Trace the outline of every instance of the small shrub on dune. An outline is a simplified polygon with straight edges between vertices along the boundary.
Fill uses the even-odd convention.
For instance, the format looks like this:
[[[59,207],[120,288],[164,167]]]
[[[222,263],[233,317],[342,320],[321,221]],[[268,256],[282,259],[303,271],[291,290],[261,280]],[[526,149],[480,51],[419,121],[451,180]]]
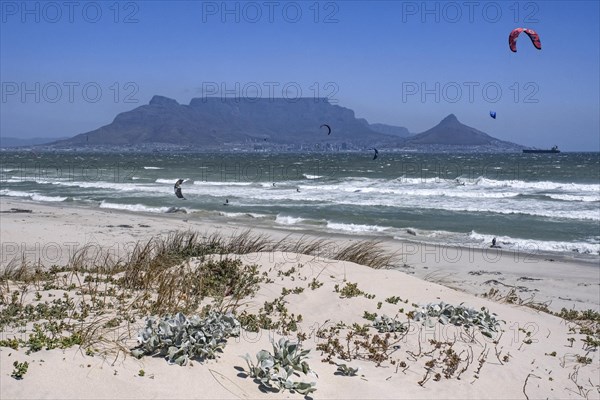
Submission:
[[[181,313],[159,319],[151,317],[146,320],[146,327],[139,333],[138,340],[139,345],[131,351],[132,355],[139,358],[145,355],[165,357],[171,364],[186,365],[189,359],[203,360],[207,358],[215,358],[218,352],[222,350],[228,338],[232,336],[239,336],[240,330],[240,322],[230,313],[224,314],[217,311],[210,311],[205,318],[194,316],[188,318]]]
[[[311,373],[315,375],[305,360],[309,350],[301,350],[300,344],[294,343],[289,341],[282,337],[277,344],[272,339],[273,351],[273,355],[266,350],[262,350],[256,354],[257,362],[255,365],[248,353],[243,357],[247,363],[249,371],[249,375],[257,380],[261,386],[268,390],[276,391],[283,390],[287,390],[306,395],[316,390],[314,382],[309,383],[291,380],[295,376],[300,376],[299,371],[306,376]]]
[[[482,334],[488,337],[492,337],[492,332],[496,332],[501,321],[496,319],[496,313],[491,313],[483,306],[480,311],[460,305],[454,306],[441,302],[439,303],[431,303],[427,305],[420,310],[412,314],[412,318],[416,321],[421,321],[428,326],[432,326],[437,322],[444,324],[452,324],[458,326],[462,326],[466,329],[473,327],[478,327]]]

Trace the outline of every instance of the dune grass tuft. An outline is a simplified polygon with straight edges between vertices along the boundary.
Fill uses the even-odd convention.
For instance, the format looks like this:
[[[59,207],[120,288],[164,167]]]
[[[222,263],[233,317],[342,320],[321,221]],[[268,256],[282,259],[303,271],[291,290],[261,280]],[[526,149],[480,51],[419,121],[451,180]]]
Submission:
[[[336,260],[348,261],[367,266],[376,269],[388,268],[393,266],[396,260],[396,253],[390,253],[381,246],[381,241],[363,240],[349,245],[340,249],[332,258]]]

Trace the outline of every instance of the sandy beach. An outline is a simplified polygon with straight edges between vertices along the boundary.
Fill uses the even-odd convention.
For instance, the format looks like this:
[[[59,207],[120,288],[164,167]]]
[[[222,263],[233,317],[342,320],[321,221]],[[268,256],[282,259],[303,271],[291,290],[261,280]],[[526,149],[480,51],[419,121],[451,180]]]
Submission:
[[[276,251],[231,255],[246,265],[257,265],[257,273],[266,279],[252,297],[243,302],[238,313],[267,313],[265,302],[282,301],[287,311],[271,312],[272,317],[296,316],[296,330],[285,335],[293,340],[302,337],[302,348],[310,350],[308,362],[316,375],[301,378],[317,384],[309,397],[326,399],[341,398],[486,398],[493,399],[556,398],[600,398],[600,363],[598,348],[582,342],[588,336],[578,323],[550,314],[564,309],[600,311],[600,267],[595,263],[539,255],[532,251],[514,252],[492,249],[429,246],[386,239],[380,248],[396,254],[396,263],[390,269],[374,269],[357,263],[325,258],[331,248],[310,255]],[[139,360],[122,351],[117,354],[75,346],[64,349],[42,350],[26,354],[26,348],[0,347],[0,398],[302,398],[299,393],[262,391],[249,375],[247,365],[242,356],[248,353],[254,361],[260,349],[272,350],[270,340],[284,337],[281,328],[251,332],[243,329],[238,337],[230,337],[220,356],[213,360],[193,361],[184,366],[171,365],[162,357],[143,357]],[[328,239],[329,245],[343,247],[366,238],[354,235],[317,236],[314,232],[258,227],[229,218],[202,220],[183,214],[144,214],[1,199],[1,267],[23,256],[31,263],[39,263],[46,268],[64,265],[77,250],[89,245],[116,259],[125,259],[135,244],[178,231],[195,231],[205,238],[216,232],[226,237],[250,229],[273,240]],[[333,349],[329,361],[358,368],[357,376],[343,376],[334,363],[321,362],[328,358],[325,344],[337,337],[343,344],[353,325],[373,324],[373,315],[395,317],[408,327],[405,331],[393,333],[381,365],[357,350],[349,360],[342,360]],[[498,329],[490,339],[479,331],[434,321],[428,325],[411,318],[427,304],[441,302],[480,310],[484,308],[497,315]],[[141,317],[129,326],[130,335],[121,342],[133,347],[144,321]],[[75,295],[81,287],[42,289],[42,299],[48,293]],[[14,361],[30,364],[22,380],[12,378]],[[38,304],[41,299],[31,287],[20,297],[23,304]],[[19,330],[5,329],[0,340],[27,336]],[[344,297],[344,288],[354,283],[360,291]],[[371,325],[369,336],[357,335],[370,343],[378,333]],[[3,307],[6,311],[9,292],[18,288],[18,283],[10,282]],[[192,258],[186,265],[197,266],[204,261]],[[331,327],[341,323],[345,326],[335,335]],[[455,363],[449,366],[452,353]]]

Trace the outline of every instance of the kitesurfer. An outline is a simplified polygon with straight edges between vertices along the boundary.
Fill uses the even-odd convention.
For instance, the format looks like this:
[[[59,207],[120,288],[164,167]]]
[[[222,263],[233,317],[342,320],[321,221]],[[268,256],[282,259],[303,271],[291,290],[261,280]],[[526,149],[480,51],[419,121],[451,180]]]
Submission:
[[[174,190],[175,194],[178,198],[185,199],[182,193],[181,186],[182,182],[183,184],[183,179],[178,179],[174,186]]]

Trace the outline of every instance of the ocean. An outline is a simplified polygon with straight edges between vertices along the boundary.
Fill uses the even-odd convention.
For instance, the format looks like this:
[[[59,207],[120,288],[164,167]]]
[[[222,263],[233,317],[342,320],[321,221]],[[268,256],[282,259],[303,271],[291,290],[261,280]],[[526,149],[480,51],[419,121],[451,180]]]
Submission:
[[[185,218],[244,221],[255,226],[276,226],[288,229],[351,234],[450,245],[487,247],[495,236],[503,248],[567,256],[600,261],[600,153],[520,154],[470,154],[380,153],[376,160],[370,150],[360,153],[270,153],[266,152],[209,154],[201,153],[83,153],[13,152],[3,151],[1,155],[0,196],[39,202],[61,203],[145,213],[187,212]],[[173,184],[179,178],[184,179],[182,190],[185,200],[174,196]]]

